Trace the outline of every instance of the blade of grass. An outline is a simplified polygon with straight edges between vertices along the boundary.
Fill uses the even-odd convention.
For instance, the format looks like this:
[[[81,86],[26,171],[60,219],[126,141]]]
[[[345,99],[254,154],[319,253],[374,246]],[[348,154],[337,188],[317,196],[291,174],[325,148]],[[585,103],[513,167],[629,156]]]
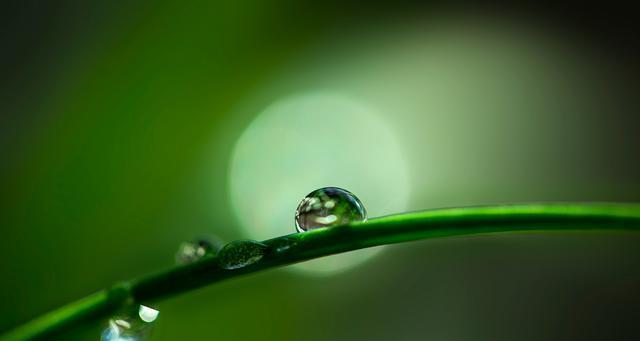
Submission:
[[[375,246],[423,239],[495,233],[519,232],[580,231],[612,231],[617,230],[640,231],[640,204],[528,204],[441,209],[395,215],[372,219],[363,223],[355,223],[283,236],[262,242],[267,247],[264,256],[256,263],[237,269],[225,269],[217,257],[209,257],[195,263],[176,267],[134,280],[121,283],[34,319],[4,334],[0,340],[30,340],[58,334],[87,320],[107,317],[127,305],[152,302],[166,297],[173,296],[232,277],[339,253]]]

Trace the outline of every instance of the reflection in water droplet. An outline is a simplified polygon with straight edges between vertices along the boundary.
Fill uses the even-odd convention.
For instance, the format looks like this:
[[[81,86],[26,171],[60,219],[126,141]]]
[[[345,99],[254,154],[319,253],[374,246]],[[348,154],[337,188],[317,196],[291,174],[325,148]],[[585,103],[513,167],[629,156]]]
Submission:
[[[233,241],[222,248],[218,254],[218,259],[220,266],[226,269],[236,269],[245,267],[254,264],[263,258],[267,249],[267,245],[251,240],[241,240],[237,241]]]
[[[287,236],[283,236],[269,241],[268,246],[271,254],[275,255],[279,255],[288,253],[298,247],[298,239]]]
[[[357,197],[350,192],[340,188],[332,187],[326,187],[314,191],[309,194],[302,200],[297,209],[295,216],[296,228],[298,232],[302,232],[312,230],[317,228],[345,224],[355,221],[366,221],[366,211],[363,205]]]
[[[146,340],[150,337],[154,323],[153,322],[158,318],[159,311],[141,304],[136,312],[135,309],[130,309],[123,313],[113,317],[108,322],[109,326],[101,333],[101,341],[141,341]]]
[[[215,255],[222,247],[223,243],[217,238],[202,238],[197,240],[182,243],[180,246],[176,255],[176,262],[179,264],[189,264],[197,261],[206,256]]]

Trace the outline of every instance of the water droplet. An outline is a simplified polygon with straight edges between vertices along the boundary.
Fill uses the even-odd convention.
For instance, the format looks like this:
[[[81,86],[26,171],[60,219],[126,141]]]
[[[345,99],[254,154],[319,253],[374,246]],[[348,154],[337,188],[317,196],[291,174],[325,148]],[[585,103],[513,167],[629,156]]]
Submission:
[[[218,259],[220,266],[226,269],[236,269],[245,267],[254,264],[263,258],[268,247],[264,244],[256,241],[248,240],[240,240],[238,241],[233,241],[222,248],[218,254]]]
[[[150,337],[154,323],[159,314],[159,311],[143,305],[140,305],[137,310],[133,309],[129,309],[125,312],[111,318],[108,322],[108,327],[101,333],[101,341],[139,341],[146,340]]]
[[[142,305],[140,305],[138,313],[138,317],[145,322],[150,323],[154,321],[158,317],[159,313],[159,311],[149,307]]]
[[[292,251],[299,247],[298,239],[293,237],[288,236],[285,236],[273,239],[267,242],[271,254],[276,255],[280,255],[292,252]]]
[[[189,264],[197,261],[206,256],[215,255],[222,247],[223,243],[217,238],[203,238],[192,241],[182,243],[176,255],[176,262],[179,264]]]
[[[346,224],[355,221],[366,221],[366,211],[362,203],[355,195],[348,191],[337,187],[326,187],[314,191],[309,194],[300,202],[295,215],[296,228],[298,232],[303,232],[323,227]]]

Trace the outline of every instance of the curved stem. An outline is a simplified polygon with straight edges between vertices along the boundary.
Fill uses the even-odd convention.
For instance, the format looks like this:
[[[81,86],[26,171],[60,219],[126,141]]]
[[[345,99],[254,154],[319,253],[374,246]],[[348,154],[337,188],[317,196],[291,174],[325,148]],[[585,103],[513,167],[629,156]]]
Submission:
[[[263,253],[257,262],[235,269],[227,269],[218,257],[212,256],[192,264],[177,267],[131,281],[119,284],[37,318],[3,335],[1,340],[21,340],[34,339],[59,333],[84,321],[106,317],[128,305],[148,302],[179,294],[232,277],[343,252],[381,245],[422,239],[492,233],[527,231],[533,232],[598,230],[602,231],[621,230],[640,231],[640,204],[530,204],[441,209],[395,215],[373,219],[367,222],[350,224],[283,236],[259,243]]]

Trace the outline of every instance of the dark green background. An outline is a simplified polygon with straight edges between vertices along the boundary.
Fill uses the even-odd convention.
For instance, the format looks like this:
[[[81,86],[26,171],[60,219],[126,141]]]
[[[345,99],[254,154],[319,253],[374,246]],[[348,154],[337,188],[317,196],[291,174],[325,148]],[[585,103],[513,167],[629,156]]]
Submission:
[[[388,4],[307,3],[278,1],[232,2],[161,2],[154,4],[131,2],[26,2],[4,3],[1,26],[0,133],[0,271],[0,331],[110,284],[170,266],[179,242],[210,232],[226,240],[248,237],[240,233],[229,201],[227,172],[234,143],[256,113],[237,114],[236,107],[280,74],[301,62],[320,40],[324,45],[354,32],[370,31],[375,35],[406,23],[472,16],[506,18],[513,23],[543,28],[590,50],[597,69],[589,91],[582,93],[583,83],[568,87],[572,100],[583,99],[589,115],[581,116],[581,105],[573,105],[566,114],[533,113],[530,126],[485,120],[478,135],[460,129],[456,116],[443,134],[451,138],[434,174],[449,174],[435,196],[427,187],[414,188],[411,208],[527,201],[640,201],[637,39],[623,9],[595,15],[559,8],[483,8]],[[375,340],[609,339],[637,335],[640,301],[640,237],[629,234],[495,236],[428,241],[390,247],[374,260],[332,277],[316,277],[278,270],[238,279],[163,301],[154,339]],[[509,144],[523,156],[516,159],[504,158],[490,149],[466,149],[480,136],[485,147]],[[98,339],[99,326],[92,324],[63,339]],[[569,45],[570,60],[583,61],[582,50]],[[563,108],[565,93],[561,92],[549,102]],[[417,161],[421,146],[407,153]],[[552,137],[544,125],[555,125]],[[463,160],[475,160],[471,169]],[[300,188],[301,195],[313,189]]]

